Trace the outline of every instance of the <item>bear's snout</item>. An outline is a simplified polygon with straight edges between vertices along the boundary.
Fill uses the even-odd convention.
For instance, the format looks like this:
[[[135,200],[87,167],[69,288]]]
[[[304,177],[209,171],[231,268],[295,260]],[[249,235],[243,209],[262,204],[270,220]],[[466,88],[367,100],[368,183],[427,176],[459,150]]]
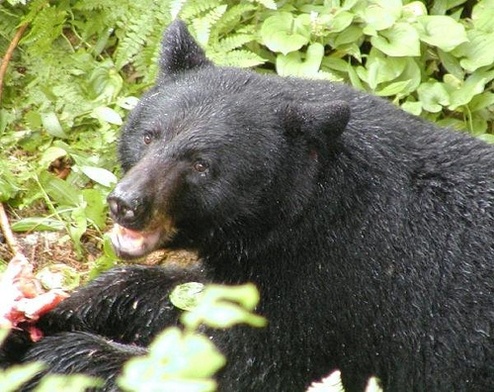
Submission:
[[[114,221],[122,226],[132,229],[139,230],[145,227],[149,219],[151,204],[148,198],[141,194],[125,191],[119,183],[112,193],[108,196],[107,201],[109,205],[111,216]]]

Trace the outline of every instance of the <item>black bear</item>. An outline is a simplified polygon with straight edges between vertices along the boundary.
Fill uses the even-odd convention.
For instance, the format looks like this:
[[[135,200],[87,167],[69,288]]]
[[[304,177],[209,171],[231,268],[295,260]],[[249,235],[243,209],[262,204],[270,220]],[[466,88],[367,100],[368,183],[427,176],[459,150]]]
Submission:
[[[402,111],[383,100],[341,84],[262,75],[244,70],[214,66],[180,21],[174,22],[165,33],[157,83],[139,102],[123,130],[119,148],[124,175],[109,198],[110,212],[117,225],[113,237],[115,249],[125,258],[139,257],[159,248],[196,250],[203,264],[190,270],[131,266],[110,271],[72,295],[38,322],[46,337],[12,360],[45,360],[52,372],[83,372],[103,377],[107,391],[117,390],[114,380],[126,358],[143,353],[151,338],[164,327],[176,324],[179,312],[171,305],[167,294],[176,284],[192,281],[232,284],[255,282],[262,296],[257,311],[270,321],[266,329],[239,327],[226,331],[211,331],[211,338],[226,355],[228,363],[218,376],[220,391],[300,391],[334,369],[340,369],[346,391],[362,391],[371,375],[379,376],[385,391],[494,391],[494,148],[469,136],[439,128]]]

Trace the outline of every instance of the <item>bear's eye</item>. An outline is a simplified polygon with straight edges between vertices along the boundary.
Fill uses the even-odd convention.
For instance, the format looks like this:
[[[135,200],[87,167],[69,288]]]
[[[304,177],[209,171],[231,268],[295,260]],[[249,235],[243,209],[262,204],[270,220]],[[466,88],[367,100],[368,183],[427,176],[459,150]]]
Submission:
[[[153,139],[153,137],[151,133],[147,132],[143,135],[143,143],[147,145],[151,143]]]
[[[208,170],[209,166],[208,163],[202,160],[197,160],[194,164],[193,166],[194,170],[198,172],[199,173],[204,173]]]

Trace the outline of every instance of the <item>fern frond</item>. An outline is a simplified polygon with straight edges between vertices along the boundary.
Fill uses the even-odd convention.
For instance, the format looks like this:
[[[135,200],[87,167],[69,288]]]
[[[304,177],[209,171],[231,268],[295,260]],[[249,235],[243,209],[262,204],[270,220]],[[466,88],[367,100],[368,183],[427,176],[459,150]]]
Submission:
[[[223,1],[221,0],[191,0],[186,2],[179,15],[184,20],[189,22],[204,15],[207,12],[217,7],[222,6],[227,7],[226,5],[222,5]]]
[[[53,42],[62,35],[64,25],[66,20],[67,14],[66,10],[55,6],[46,6],[40,10],[33,21],[31,31],[20,41],[24,44],[28,44],[31,52],[40,55],[42,55],[50,50]]]
[[[211,60],[217,64],[224,66],[239,67],[244,68],[248,68],[257,66],[266,62],[263,58],[252,52],[248,50],[242,49],[225,52],[208,52],[208,56]]]
[[[124,66],[132,61],[146,43],[149,36],[153,33],[154,27],[154,7],[150,6],[146,7],[136,7],[136,13],[126,21],[123,21],[120,25],[125,35],[121,40],[117,48],[115,55],[115,65],[117,69],[121,69]],[[146,5],[152,5],[152,3]]]
[[[220,40],[215,46],[222,51],[227,52],[240,48],[241,46],[254,40],[255,36],[252,34],[231,34],[225,38]]]
[[[212,26],[211,31],[210,39],[214,42],[218,41],[220,37],[230,34],[233,30],[237,29],[241,21],[250,13],[256,9],[255,5],[247,3],[242,3],[227,9],[226,11],[219,21]]]
[[[204,17],[196,19],[192,21],[192,25],[196,33],[196,37],[199,43],[206,47],[209,40],[210,32],[212,25],[220,19],[227,9],[227,5],[222,5],[217,7],[216,7],[207,13]]]

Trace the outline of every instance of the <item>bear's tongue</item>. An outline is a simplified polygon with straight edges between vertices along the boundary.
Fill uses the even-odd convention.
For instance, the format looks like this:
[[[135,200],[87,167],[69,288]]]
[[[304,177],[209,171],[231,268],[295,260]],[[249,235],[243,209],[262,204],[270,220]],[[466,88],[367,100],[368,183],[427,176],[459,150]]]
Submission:
[[[156,249],[160,238],[160,231],[150,232],[140,232],[129,229],[119,225],[115,224],[110,234],[111,241],[115,251],[119,257],[126,258],[136,258],[144,256]]]

